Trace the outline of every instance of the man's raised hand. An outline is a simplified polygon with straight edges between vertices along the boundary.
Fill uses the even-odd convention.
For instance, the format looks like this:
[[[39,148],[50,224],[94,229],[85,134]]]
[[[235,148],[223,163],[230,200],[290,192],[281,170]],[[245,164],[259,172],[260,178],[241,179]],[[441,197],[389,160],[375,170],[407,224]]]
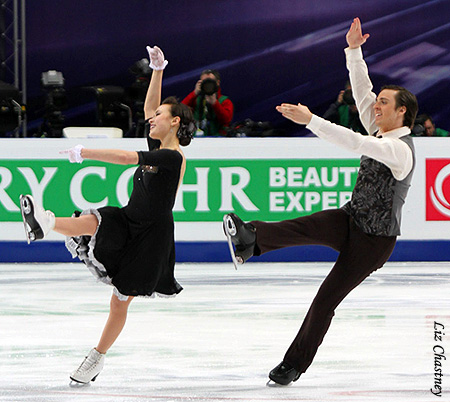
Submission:
[[[353,20],[349,30],[346,35],[346,38],[349,48],[353,48],[351,49],[357,48],[364,44],[366,41],[370,36],[369,34],[362,34],[362,29],[360,20],[358,17]]]

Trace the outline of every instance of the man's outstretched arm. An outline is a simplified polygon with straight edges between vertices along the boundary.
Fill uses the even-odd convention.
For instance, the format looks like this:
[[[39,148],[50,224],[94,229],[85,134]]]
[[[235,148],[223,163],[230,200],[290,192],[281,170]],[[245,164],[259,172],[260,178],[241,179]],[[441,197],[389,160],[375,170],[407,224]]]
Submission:
[[[361,46],[365,43],[370,36],[369,34],[363,34],[359,18],[355,18],[346,36],[348,46],[345,50],[347,65],[353,94],[362,124],[368,133],[372,134],[378,130],[375,122],[373,106],[376,100],[376,95],[372,90],[373,87],[369,76],[367,66],[363,58]]]

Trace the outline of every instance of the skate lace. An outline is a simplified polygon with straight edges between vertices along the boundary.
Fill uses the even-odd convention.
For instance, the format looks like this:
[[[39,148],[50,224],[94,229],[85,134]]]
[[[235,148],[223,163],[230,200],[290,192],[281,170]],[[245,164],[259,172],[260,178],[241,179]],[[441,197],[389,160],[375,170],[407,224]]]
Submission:
[[[88,355],[81,364],[76,371],[76,373],[87,373],[95,369],[99,363],[101,358],[101,354],[96,358],[90,355]]]
[[[51,219],[56,216],[54,214],[52,211],[48,210],[46,210],[45,213],[49,219]]]
[[[48,230],[52,230],[54,228],[55,222],[55,215],[52,211],[48,210],[45,211],[45,212],[47,220],[48,220]]]

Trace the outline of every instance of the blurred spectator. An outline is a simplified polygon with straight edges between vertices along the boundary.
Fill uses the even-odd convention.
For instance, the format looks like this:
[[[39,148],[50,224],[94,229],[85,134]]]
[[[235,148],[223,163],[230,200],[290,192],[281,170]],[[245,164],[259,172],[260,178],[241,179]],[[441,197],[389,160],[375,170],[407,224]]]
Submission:
[[[328,108],[323,117],[333,123],[349,128],[353,131],[358,132],[364,135],[368,135],[360,120],[358,111],[352,93],[351,84],[347,82],[344,90],[341,90],[336,101]]]
[[[196,84],[194,90],[183,99],[182,103],[190,106],[193,110],[195,119],[199,128],[196,135],[213,136],[226,136],[226,130],[229,126],[233,118],[234,105],[228,97],[222,94],[220,85],[221,81],[219,72],[216,70],[204,70],[201,74],[199,79]]]
[[[426,114],[422,114],[418,116],[417,120],[421,121],[424,127],[425,132],[423,136],[432,137],[448,137],[449,135],[449,131],[444,130],[440,128],[436,128],[434,123],[432,117]]]

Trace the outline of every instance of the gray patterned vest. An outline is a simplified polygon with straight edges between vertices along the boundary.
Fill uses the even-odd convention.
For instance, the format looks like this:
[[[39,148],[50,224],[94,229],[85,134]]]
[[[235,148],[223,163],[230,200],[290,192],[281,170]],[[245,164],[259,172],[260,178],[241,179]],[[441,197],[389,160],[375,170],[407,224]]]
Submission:
[[[412,136],[408,135],[400,138],[403,141],[411,148],[413,155],[413,165],[411,171],[406,178],[401,181],[396,180],[392,174],[391,170],[384,164],[366,156],[362,156],[360,162],[360,167],[356,183],[353,191],[351,200],[342,207],[348,214],[352,216],[356,224],[367,234],[383,236],[395,236],[400,235],[401,213],[410,185],[415,165],[415,151]]]

